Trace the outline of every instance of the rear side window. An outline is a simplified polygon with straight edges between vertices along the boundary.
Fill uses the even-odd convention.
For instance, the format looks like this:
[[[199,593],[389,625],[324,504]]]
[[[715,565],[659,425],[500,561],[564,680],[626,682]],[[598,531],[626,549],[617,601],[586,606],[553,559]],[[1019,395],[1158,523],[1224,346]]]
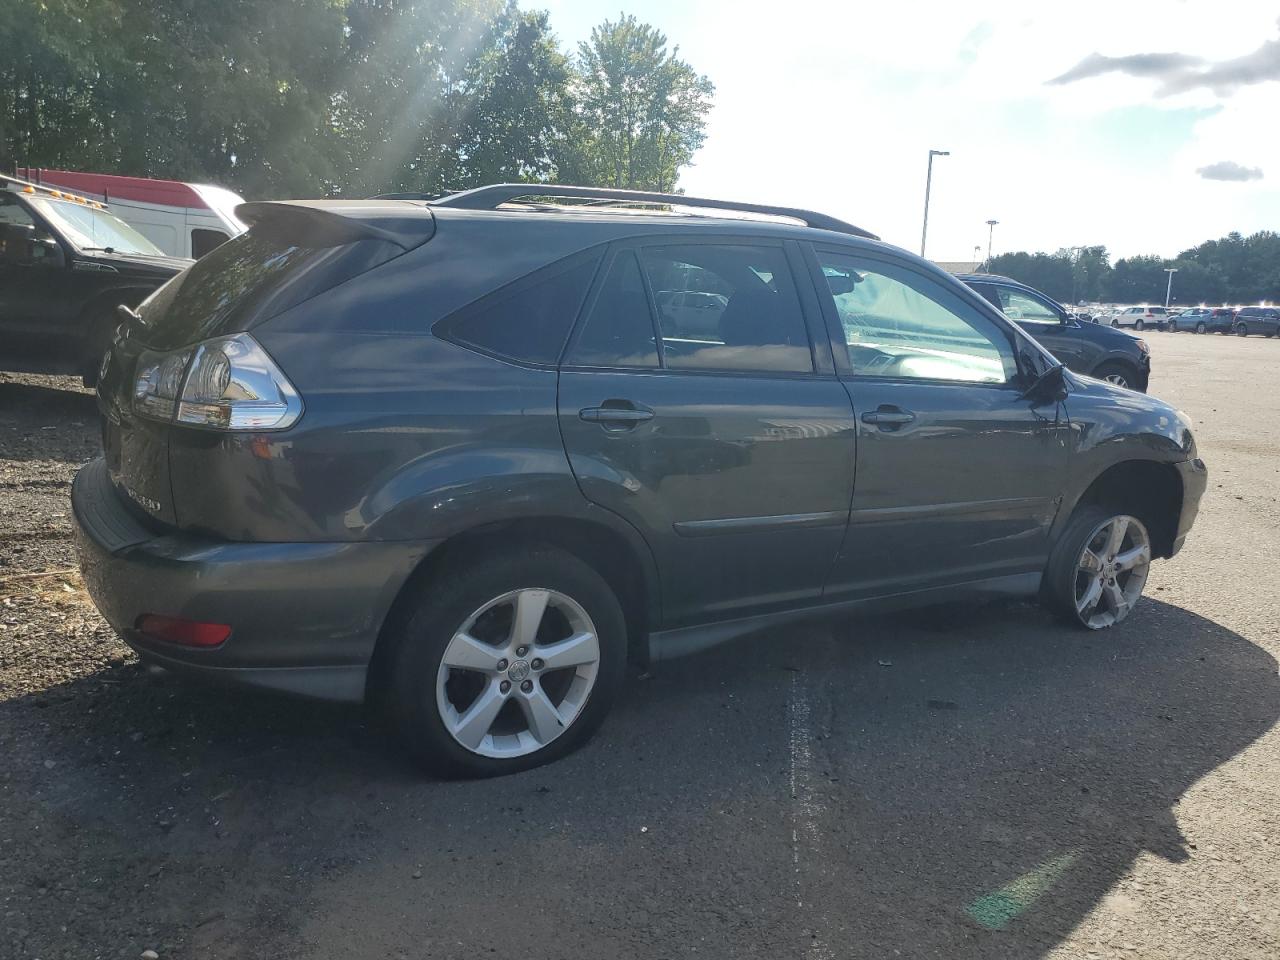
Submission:
[[[658,346],[643,280],[635,253],[625,249],[614,259],[581,333],[568,358],[571,364],[586,366],[655,368],[659,366]]]
[[[655,295],[665,363],[670,369],[723,370],[798,373],[813,372],[809,340],[791,271],[782,247],[749,245],[693,244],[642,248],[641,260]]]
[[[548,365],[556,363],[594,276],[600,257],[593,256],[585,259],[576,257],[569,263],[562,263],[540,270],[489,295],[439,322],[434,329],[437,335],[488,354],[519,362]]]
[[[642,247],[636,252],[626,248],[616,255],[566,362],[584,366],[664,368],[673,370],[808,373],[813,371],[810,343],[792,274],[783,249],[778,246],[715,243]]]

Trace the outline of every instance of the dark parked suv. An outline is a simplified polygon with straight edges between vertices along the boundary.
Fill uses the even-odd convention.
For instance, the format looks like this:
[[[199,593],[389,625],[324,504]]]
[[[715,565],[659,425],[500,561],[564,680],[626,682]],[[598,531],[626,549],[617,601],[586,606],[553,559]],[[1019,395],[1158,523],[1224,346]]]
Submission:
[[[307,696],[383,703],[412,751],[434,771],[481,776],[529,767],[564,754],[589,737],[615,700],[628,658],[658,661],[823,612],[996,595],[1037,596],[1082,629],[1118,624],[1138,603],[1152,558],[1173,556],[1187,537],[1207,478],[1186,418],[1158,400],[1070,374],[988,302],[931,264],[829,216],[783,208],[735,207],[773,220],[713,217],[717,201],[580,188],[520,185],[483,188],[430,201],[321,201],[244,204],[237,214],[252,226],[158,290],[117,333],[99,387],[106,457],[82,468],[71,494],[85,580],[103,615],[145,659],[178,670]],[[710,292],[724,303],[714,328],[701,311],[664,316],[661,292]]]
[[[0,370],[80,374],[89,386],[96,381],[99,363],[119,322],[118,305],[133,306],[193,261],[167,256],[134,229],[108,212],[104,204],[65,192],[0,175]]]
[[[1143,392],[1147,391],[1150,375],[1150,353],[1145,341],[1115,328],[1076,319],[1060,304],[1034,288],[1009,278],[984,274],[964,275],[958,277],[981,294],[1073,371]]]
[[[1269,338],[1280,332],[1280,308],[1256,306],[1242,308],[1236,314],[1234,320],[1234,332],[1239,336],[1247,336],[1253,334],[1262,334]]]

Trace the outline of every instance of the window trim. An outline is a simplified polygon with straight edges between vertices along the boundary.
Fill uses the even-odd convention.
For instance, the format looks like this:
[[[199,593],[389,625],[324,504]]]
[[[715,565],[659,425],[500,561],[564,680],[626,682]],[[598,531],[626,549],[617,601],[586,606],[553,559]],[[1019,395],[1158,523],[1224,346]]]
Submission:
[[[960,288],[952,291],[961,301],[967,303],[1005,335],[1011,349],[1017,369],[1016,378],[1000,383],[919,377],[871,376],[855,373],[850,362],[843,328],[832,294],[822,295],[826,279],[822,271],[819,255],[825,253],[884,264],[904,271],[936,285],[941,285],[939,279],[931,276],[906,259],[892,256],[878,249],[870,249],[857,245],[844,245],[827,242],[803,244],[813,283],[824,315],[838,377],[843,380],[885,383],[926,383],[1005,390],[1021,392],[1039,373],[1024,367],[1024,352],[1040,357],[1047,366],[1058,362],[1028,334],[1021,330],[979,293],[960,281],[954,281]]]
[[[617,240],[610,242],[560,357],[559,369],[571,371],[627,373],[633,374],[787,379],[794,380],[831,379],[835,372],[831,363],[823,364],[822,342],[828,343],[819,324],[822,319],[820,299],[815,302],[813,293],[803,281],[808,272],[796,241],[778,237],[747,236],[725,233],[691,235],[663,233]],[[806,336],[809,342],[811,371],[779,371],[740,369],[704,369],[667,366],[655,296],[640,250],[650,247],[674,246],[742,246],[771,247],[782,251],[791,272]],[[567,361],[579,341],[617,257],[627,251],[633,252],[646,290],[659,364],[655,367],[587,365]]]

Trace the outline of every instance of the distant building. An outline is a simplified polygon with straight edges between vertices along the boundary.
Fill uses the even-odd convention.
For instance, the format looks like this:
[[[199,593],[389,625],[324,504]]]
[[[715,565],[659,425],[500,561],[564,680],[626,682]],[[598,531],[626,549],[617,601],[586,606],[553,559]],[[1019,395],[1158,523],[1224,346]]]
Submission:
[[[979,272],[979,269],[984,261],[966,261],[962,262],[944,261],[934,261],[935,264],[950,273],[955,274],[970,274]]]

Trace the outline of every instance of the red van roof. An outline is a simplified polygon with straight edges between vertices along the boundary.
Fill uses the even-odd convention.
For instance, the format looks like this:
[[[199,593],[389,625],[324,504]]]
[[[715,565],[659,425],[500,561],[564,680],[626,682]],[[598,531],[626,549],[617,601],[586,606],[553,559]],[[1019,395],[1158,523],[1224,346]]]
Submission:
[[[28,168],[19,172],[27,179],[42,184],[66,188],[82,193],[104,195],[109,199],[124,199],[175,207],[198,208],[209,209],[208,204],[191,185],[178,181],[37,168]]]

